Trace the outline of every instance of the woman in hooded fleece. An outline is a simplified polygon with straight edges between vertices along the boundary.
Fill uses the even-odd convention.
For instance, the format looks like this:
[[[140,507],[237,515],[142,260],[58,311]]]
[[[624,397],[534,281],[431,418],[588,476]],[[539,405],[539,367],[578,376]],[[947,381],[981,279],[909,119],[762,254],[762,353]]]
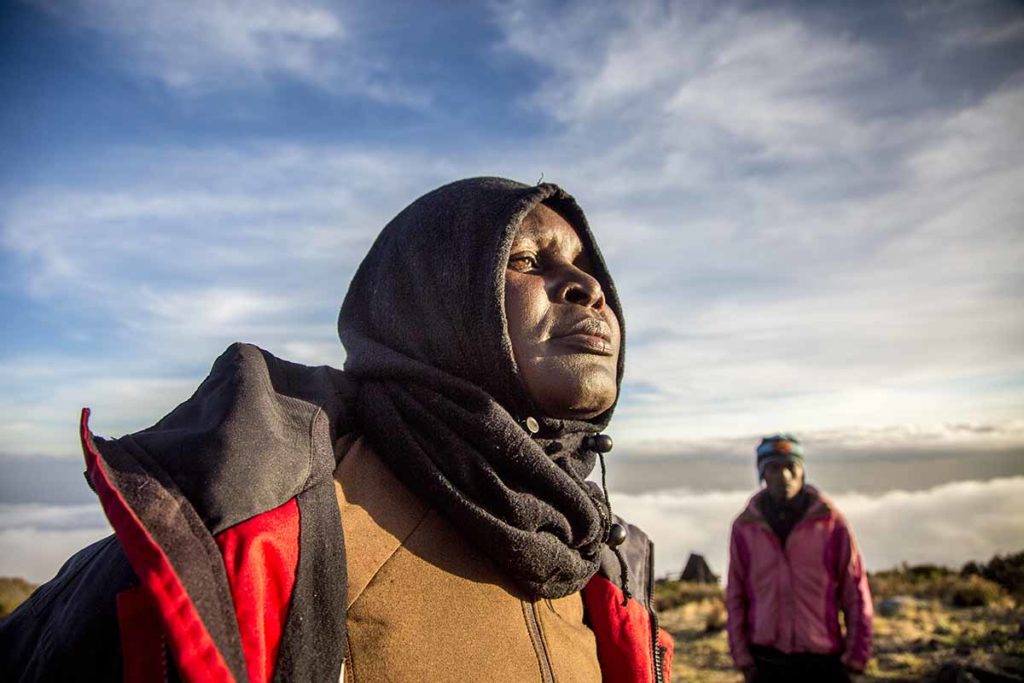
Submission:
[[[355,274],[339,316],[339,334],[347,353],[344,371],[291,364],[251,345],[235,344],[220,357],[196,394],[151,428],[112,441],[93,436],[83,410],[82,436],[89,480],[116,533],[80,552],[0,626],[0,669],[15,680],[178,678],[187,681],[445,681],[664,681],[671,667],[672,644],[652,611],[653,549],[643,533],[613,516],[604,490],[586,478],[612,447],[605,430],[615,405],[623,368],[622,314],[611,278],[579,206],[552,183],[529,186],[498,178],[476,178],[448,184],[416,200],[385,227]]]

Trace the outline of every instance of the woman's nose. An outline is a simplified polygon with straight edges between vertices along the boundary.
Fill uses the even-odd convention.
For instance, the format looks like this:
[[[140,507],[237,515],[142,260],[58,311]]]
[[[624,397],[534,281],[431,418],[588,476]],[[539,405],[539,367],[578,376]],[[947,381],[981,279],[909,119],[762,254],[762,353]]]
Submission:
[[[556,299],[561,302],[572,303],[591,308],[600,309],[604,306],[605,299],[599,282],[594,277],[572,264],[567,264],[561,271],[559,280],[555,285]]]

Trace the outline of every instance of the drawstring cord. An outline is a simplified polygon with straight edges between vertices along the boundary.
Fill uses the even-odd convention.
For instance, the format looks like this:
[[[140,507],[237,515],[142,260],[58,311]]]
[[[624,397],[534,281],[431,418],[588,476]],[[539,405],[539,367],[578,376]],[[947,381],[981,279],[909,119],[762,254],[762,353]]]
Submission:
[[[606,480],[607,471],[604,454],[612,449],[613,443],[609,435],[599,434],[584,440],[583,447],[597,453],[601,472],[601,487],[604,498],[602,506],[598,501],[598,510],[602,518],[602,525],[605,535],[605,544],[615,555],[619,564],[621,581],[624,598],[622,605],[625,607],[633,596],[630,586],[630,580],[627,562],[621,548],[627,534],[625,528],[614,521]],[[561,452],[564,448],[562,442],[554,441],[543,447],[548,456]],[[533,435],[539,430],[536,420],[532,417],[526,419],[525,424],[528,431]]]
[[[620,567],[620,574],[624,598],[622,606],[626,606],[632,595],[629,585],[629,575],[627,562],[621,550],[621,545],[625,538],[625,530],[621,525],[614,523],[609,527],[607,545],[617,557]],[[610,523],[613,515],[606,483],[606,466],[603,451],[597,451],[601,470],[601,484]]]

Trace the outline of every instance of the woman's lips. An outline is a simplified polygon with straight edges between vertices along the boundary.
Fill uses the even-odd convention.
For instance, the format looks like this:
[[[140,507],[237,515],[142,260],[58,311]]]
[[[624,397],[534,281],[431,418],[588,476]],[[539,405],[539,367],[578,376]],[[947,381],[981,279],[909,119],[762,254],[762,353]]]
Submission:
[[[566,346],[575,351],[604,356],[614,356],[615,352],[612,340],[612,333],[610,325],[601,318],[587,316],[576,320],[556,331],[552,336],[553,341],[562,346]]]
[[[596,335],[581,332],[557,337],[556,341],[561,344],[588,353],[605,356],[614,356],[614,351],[612,345],[608,340]]]

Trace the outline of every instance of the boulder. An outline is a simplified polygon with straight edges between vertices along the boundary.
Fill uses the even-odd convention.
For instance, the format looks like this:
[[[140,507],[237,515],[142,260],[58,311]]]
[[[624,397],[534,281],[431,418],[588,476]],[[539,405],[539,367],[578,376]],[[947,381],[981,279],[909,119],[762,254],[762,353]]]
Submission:
[[[910,596],[896,596],[881,600],[878,605],[877,610],[878,615],[889,618],[902,615],[906,616],[907,612],[918,606],[920,601]]]

